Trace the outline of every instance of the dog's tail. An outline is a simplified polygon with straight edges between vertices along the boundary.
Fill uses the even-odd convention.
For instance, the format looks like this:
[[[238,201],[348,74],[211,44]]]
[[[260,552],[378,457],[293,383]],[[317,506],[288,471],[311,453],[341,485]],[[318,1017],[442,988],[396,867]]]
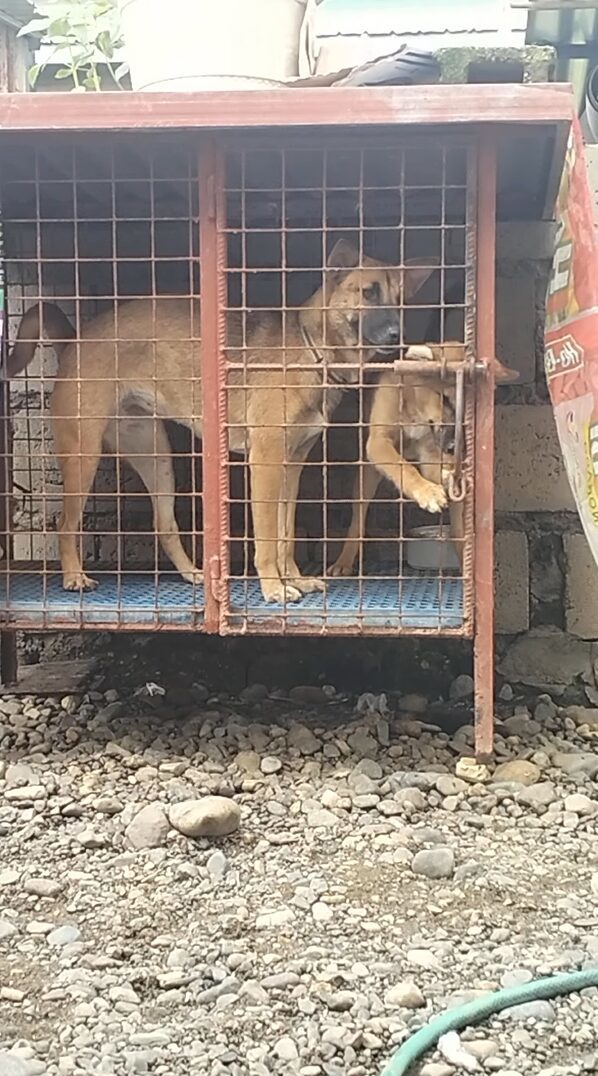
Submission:
[[[27,311],[21,320],[14,344],[7,360],[7,378],[12,379],[27,368],[43,335],[53,341],[58,352],[75,337],[75,331],[65,314],[55,304],[43,302],[36,304]]]

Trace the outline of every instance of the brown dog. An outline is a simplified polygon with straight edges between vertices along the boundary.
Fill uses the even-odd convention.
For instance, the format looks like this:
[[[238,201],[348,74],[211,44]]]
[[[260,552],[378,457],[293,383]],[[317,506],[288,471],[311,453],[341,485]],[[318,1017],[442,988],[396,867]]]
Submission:
[[[230,314],[227,322],[229,450],[248,456],[255,541],[255,563],[265,600],[273,602],[295,601],[308,592],[324,589],[322,580],[301,576],[295,560],[294,539],[296,501],[302,468],[313,445],[322,433],[345,388],[360,381],[360,366],[382,353],[395,350],[401,339],[401,307],[427,279],[434,267],[391,269],[382,263],[360,255],[348,242],[340,240],[330,255],[322,286],[303,306],[285,315],[258,311],[248,321],[245,345],[241,315]],[[183,549],[174,512],[175,483],[169,443],[162,419],[175,420],[202,438],[201,365],[197,362],[199,309],[186,299],[132,300],[85,323],[79,341],[72,341],[73,329],[58,309],[43,303],[43,327],[38,305],[24,315],[9,362],[8,377],[13,377],[28,366],[43,331],[59,344],[59,366],[51,403],[55,451],[63,476],[64,504],[59,526],[59,545],[65,590],[88,590],[98,585],[84,573],[78,546],[85,504],[103,451],[127,459],[141,477],[152,499],[155,528],[165,552],[185,580],[198,584],[203,577]],[[255,369],[257,364],[271,364],[271,370]]]
[[[383,478],[390,480],[403,496],[430,513],[439,513],[449,505],[451,536],[462,564],[464,526],[462,501],[449,501],[447,493],[448,480],[453,469],[453,459],[450,447],[455,418],[455,382],[433,377],[410,378],[390,370],[383,372],[369,391],[365,414],[369,411],[366,450],[367,463],[357,472],[354,485],[351,523],[341,553],[328,572],[333,576],[351,576],[360,546],[364,538],[368,508]],[[461,361],[465,358],[464,344],[451,342],[441,345],[412,346],[406,353],[406,359]],[[517,380],[518,374],[494,360],[493,366],[497,383]]]

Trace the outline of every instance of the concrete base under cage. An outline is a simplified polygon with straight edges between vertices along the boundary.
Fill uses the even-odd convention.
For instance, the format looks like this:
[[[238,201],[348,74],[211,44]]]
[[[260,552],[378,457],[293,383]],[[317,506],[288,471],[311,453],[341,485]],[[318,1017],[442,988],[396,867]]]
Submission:
[[[232,580],[229,586],[228,624],[231,629],[250,623],[254,625],[283,616],[289,628],[343,630],[358,624],[364,631],[386,629],[459,629],[463,624],[463,592],[461,579],[414,574],[400,580],[385,578],[329,580],[326,594],[313,594],[286,608],[264,602],[257,579]],[[161,625],[201,628],[203,617],[203,587],[194,588],[174,576],[132,573],[121,574],[96,573],[101,585],[91,593],[68,593],[63,590],[59,573],[45,574],[22,572],[0,582],[0,614],[5,623],[34,629],[97,626],[155,628]]]

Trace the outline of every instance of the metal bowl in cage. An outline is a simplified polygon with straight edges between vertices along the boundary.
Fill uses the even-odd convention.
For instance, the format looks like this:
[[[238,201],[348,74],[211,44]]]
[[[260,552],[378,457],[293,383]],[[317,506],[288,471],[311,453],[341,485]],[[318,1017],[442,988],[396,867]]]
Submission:
[[[409,533],[406,545],[406,557],[409,567],[415,570],[459,570],[459,561],[455,547],[450,538],[450,526],[429,525],[412,529]]]

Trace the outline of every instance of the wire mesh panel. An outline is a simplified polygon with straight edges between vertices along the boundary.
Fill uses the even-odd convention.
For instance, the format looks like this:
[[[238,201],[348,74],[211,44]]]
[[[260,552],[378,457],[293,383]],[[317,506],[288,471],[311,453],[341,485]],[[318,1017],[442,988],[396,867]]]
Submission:
[[[230,632],[472,634],[473,363],[475,246],[474,147],[463,140],[372,135],[357,130],[339,140],[318,135],[235,138],[152,132],[11,138],[2,155],[2,206],[4,215],[10,351],[6,368],[12,439],[2,450],[2,504],[6,522],[0,567],[0,616],[11,627],[189,628]]]
[[[2,202],[5,230],[9,330],[12,348],[8,361],[13,455],[2,462],[11,498],[11,533],[2,563],[0,606],[5,624],[38,627],[198,627],[203,619],[202,550],[199,348],[200,344],[197,140],[183,133],[14,138],[2,153]]]
[[[396,135],[373,137],[356,132],[340,141],[312,137],[228,143],[224,171],[225,194],[216,215],[226,274],[225,411],[231,461],[228,482],[230,513],[222,550],[222,630],[234,632],[345,633],[424,632],[466,634],[471,632],[473,409],[471,382],[463,376],[473,348],[475,232],[473,148],[451,139],[400,141]]]

